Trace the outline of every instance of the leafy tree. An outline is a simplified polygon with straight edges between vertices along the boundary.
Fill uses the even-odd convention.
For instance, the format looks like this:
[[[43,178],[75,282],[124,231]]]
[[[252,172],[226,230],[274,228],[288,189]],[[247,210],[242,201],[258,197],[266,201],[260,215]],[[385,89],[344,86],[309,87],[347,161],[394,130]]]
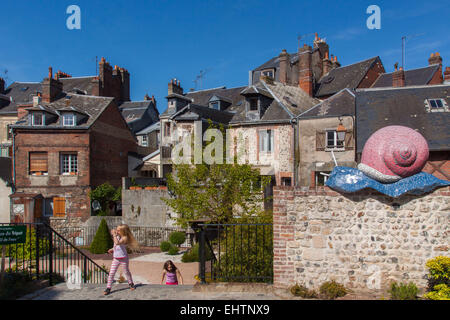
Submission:
[[[111,202],[120,201],[121,199],[121,188],[116,188],[110,184],[111,183],[106,182],[94,189],[89,192],[89,196],[92,201],[96,200],[100,202],[101,208],[98,215],[105,216],[109,209],[109,205]]]
[[[227,223],[237,214],[242,217],[255,217],[264,214],[262,189],[270,182],[270,177],[260,176],[260,171],[247,164],[238,164],[235,156],[233,163],[218,163],[208,164],[203,161],[201,164],[173,164],[173,172],[167,178],[167,185],[174,197],[161,199],[177,213],[176,224],[187,228],[189,220],[208,219],[217,223]],[[205,149],[216,140],[212,140],[211,142],[202,147]],[[220,129],[225,138],[223,125]],[[214,127],[210,122],[210,129]],[[225,160],[225,147],[223,153]]]
[[[110,248],[112,248],[114,243],[105,219],[102,219],[98,229],[93,240],[89,249],[91,253],[98,254],[100,254],[107,253]]]

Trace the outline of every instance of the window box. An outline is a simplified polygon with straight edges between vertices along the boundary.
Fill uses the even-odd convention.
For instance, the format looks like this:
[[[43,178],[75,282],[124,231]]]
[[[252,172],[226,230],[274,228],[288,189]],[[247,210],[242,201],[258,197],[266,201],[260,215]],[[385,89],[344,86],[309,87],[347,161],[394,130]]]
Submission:
[[[40,176],[42,175],[42,172],[35,172],[35,175]]]
[[[70,175],[74,176],[72,175],[77,175],[77,172],[70,172]]]

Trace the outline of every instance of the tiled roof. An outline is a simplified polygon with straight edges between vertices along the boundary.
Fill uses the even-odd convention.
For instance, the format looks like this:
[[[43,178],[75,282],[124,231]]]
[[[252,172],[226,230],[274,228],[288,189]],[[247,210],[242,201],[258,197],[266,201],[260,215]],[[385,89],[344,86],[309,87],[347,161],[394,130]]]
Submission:
[[[193,104],[189,104],[189,105],[185,107],[181,110],[173,115],[171,119],[178,121],[191,121],[206,120],[210,120],[217,123],[221,123],[225,124],[229,123],[234,114],[224,111],[220,111],[209,107],[201,106]]]
[[[357,130],[357,151],[361,153],[367,139],[377,130],[389,125],[401,125],[409,127],[416,130],[422,134],[427,141],[431,151],[437,151],[450,150],[450,112],[428,112],[426,108],[426,100],[439,98],[445,100],[448,106],[450,103],[450,85],[427,85],[425,86],[419,86],[395,88],[369,89],[356,89]]]
[[[436,65],[431,65],[423,68],[413,69],[404,71],[405,77],[405,86],[427,85],[434,75],[439,69],[439,64],[434,64]],[[392,77],[393,73],[385,73],[380,75],[371,88],[388,87],[392,87],[393,81]]]
[[[321,78],[318,83],[318,89],[315,95],[318,97],[330,95],[334,94],[345,88],[356,89],[363,79],[372,65],[381,59],[377,56],[363,61],[342,67],[337,68],[333,69]]]
[[[159,113],[155,105],[152,100],[146,100],[142,101],[131,101],[125,102],[119,105],[119,109],[123,117],[134,134],[135,133],[142,130],[152,124],[159,121]]]
[[[42,129],[52,128],[86,129],[90,127],[107,107],[113,102],[114,98],[110,97],[100,97],[74,94],[70,94],[51,103],[43,103],[42,101],[40,106],[31,108],[32,109],[43,109],[56,115],[59,114],[58,110],[71,106],[88,116],[85,122],[73,127],[66,127],[61,124],[62,117],[57,117],[57,121],[44,126],[31,126],[30,117],[25,117],[21,119],[15,124],[10,127],[19,128]]]
[[[344,89],[306,111],[299,115],[299,119],[305,118],[318,117],[336,116],[345,115],[354,115],[355,103],[355,95],[353,91],[348,89]]]
[[[7,87],[4,94],[13,100],[6,106],[0,109],[0,113],[17,113],[17,104],[31,103],[34,95],[38,92],[42,92],[42,84],[39,82],[14,82]],[[92,86],[92,80],[95,76],[85,76],[87,77],[59,78],[63,85],[63,91],[69,93],[91,94]]]

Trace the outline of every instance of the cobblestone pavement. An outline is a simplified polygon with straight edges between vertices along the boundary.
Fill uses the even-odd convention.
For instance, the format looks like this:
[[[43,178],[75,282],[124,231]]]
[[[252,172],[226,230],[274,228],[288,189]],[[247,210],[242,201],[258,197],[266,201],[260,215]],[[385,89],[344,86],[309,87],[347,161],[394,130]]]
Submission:
[[[203,291],[196,290],[194,285],[172,286],[149,284],[142,284],[136,285],[136,289],[133,291],[129,289],[127,284],[117,284],[113,285],[111,294],[107,296],[102,295],[106,285],[90,284],[82,285],[82,289],[68,289],[66,283],[62,283],[52,287],[43,289],[21,298],[20,300],[279,300],[283,298],[265,290],[260,290],[260,292],[229,292],[223,291],[219,292]]]

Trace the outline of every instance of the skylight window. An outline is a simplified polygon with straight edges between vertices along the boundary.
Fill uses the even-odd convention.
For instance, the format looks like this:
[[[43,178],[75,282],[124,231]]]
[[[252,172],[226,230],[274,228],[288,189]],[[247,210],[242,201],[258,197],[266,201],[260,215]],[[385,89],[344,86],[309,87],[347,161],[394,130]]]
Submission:
[[[440,98],[436,99],[427,99],[425,102],[425,108],[427,112],[448,112],[449,110],[448,106],[445,100]]]

